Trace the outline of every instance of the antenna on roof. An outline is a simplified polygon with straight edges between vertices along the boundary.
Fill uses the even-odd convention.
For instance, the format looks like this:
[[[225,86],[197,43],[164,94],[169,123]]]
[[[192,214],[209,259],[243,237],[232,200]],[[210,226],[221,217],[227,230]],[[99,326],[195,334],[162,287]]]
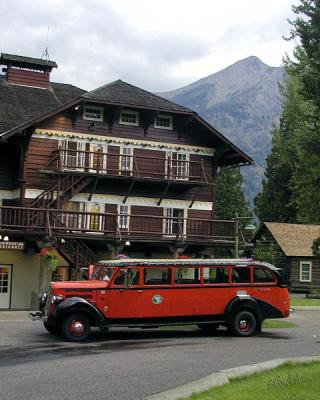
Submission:
[[[47,62],[48,60],[49,62],[50,58],[48,50],[48,45],[49,29],[49,24],[48,26],[46,40],[46,46],[44,51],[41,57],[42,60],[44,57]]]

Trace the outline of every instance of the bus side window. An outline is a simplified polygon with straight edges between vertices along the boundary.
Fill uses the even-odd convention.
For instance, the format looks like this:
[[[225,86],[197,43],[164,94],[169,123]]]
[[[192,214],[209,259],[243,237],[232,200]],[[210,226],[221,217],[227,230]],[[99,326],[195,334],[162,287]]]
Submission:
[[[127,270],[130,276],[129,283],[129,285],[137,286],[140,282],[139,283],[140,270],[137,268],[131,268]],[[114,285],[121,286],[125,285],[124,284],[124,278],[125,272],[124,270],[120,270],[114,282]]]
[[[206,267],[204,268],[203,269],[203,280],[205,284],[213,284],[228,283],[228,267]]]
[[[250,283],[250,268],[248,267],[233,267],[232,270],[232,283]]]
[[[144,284],[147,285],[167,285],[171,284],[171,269],[166,267],[162,268],[158,267],[160,268],[145,268],[144,271]]]
[[[175,284],[199,284],[200,282],[200,276],[199,272],[200,272],[199,268],[192,268],[188,267],[188,268],[181,267],[177,267],[176,269],[175,267],[175,275],[174,280]]]
[[[261,267],[254,267],[253,270],[253,282],[256,283],[273,283],[275,282],[275,278],[272,272],[269,270],[265,268]]]

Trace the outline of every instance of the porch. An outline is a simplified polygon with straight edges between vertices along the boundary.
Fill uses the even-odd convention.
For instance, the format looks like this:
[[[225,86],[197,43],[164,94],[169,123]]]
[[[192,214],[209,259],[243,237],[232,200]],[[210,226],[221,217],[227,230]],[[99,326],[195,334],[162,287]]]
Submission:
[[[162,156],[146,156],[133,153],[131,148],[126,149],[126,153],[121,154],[119,153],[105,152],[99,147],[96,151],[76,150],[60,148],[53,152],[50,160],[45,167],[40,170],[44,173],[72,173],[93,175],[97,175],[101,178],[130,177],[135,179],[184,183],[205,185],[212,184],[212,178],[204,166],[203,160],[199,161],[190,160],[186,154],[180,153],[175,153],[168,157],[164,152]]]
[[[121,241],[133,241],[145,243],[157,242],[208,245],[233,245],[235,241],[235,222],[231,220],[220,220],[178,217],[169,215],[164,216],[118,213],[98,213],[82,211],[70,211],[45,208],[2,206],[0,210],[0,232],[10,234],[29,236],[70,237],[88,240]],[[240,232],[241,239],[244,244],[244,238]]]

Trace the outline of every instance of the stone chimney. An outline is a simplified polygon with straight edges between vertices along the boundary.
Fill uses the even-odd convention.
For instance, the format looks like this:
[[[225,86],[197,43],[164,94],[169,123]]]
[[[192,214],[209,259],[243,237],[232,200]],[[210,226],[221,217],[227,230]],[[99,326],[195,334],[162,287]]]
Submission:
[[[6,65],[1,71],[5,72],[8,83],[23,86],[34,87],[48,89],[50,80],[50,74],[53,68],[58,68],[57,64],[53,61],[34,58],[2,53],[0,57],[0,65]]]

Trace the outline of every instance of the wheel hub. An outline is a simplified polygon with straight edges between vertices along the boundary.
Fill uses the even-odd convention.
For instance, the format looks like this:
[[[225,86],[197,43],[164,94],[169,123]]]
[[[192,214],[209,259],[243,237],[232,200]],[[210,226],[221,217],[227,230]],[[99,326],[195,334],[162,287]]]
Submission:
[[[84,333],[85,329],[85,327],[83,323],[81,321],[75,320],[76,321],[72,321],[70,325],[70,332],[75,336],[80,336]]]
[[[249,325],[248,321],[244,320],[240,320],[239,322],[239,326],[240,330],[244,332],[247,331],[248,331],[249,327]]]

